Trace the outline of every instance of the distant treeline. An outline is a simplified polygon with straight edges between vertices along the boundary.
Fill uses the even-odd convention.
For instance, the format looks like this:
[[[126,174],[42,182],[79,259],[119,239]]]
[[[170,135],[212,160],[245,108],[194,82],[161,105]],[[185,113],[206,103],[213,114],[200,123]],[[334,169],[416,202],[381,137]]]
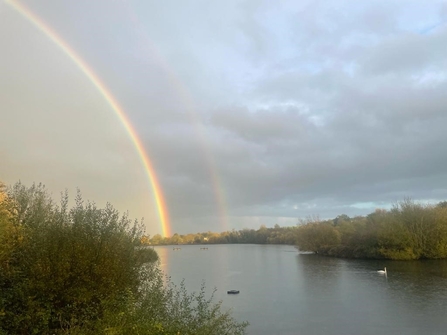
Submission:
[[[329,220],[321,220],[314,218],[300,221],[297,226],[289,227],[282,227],[275,225],[273,229],[262,226],[257,230],[247,229],[217,233],[209,232],[183,235],[175,234],[171,237],[163,237],[157,234],[151,238],[147,236],[143,237],[143,243],[153,245],[200,244],[283,244],[296,245],[299,250],[317,253],[322,255],[349,258],[365,258],[403,260],[447,258],[447,201],[441,202],[436,205],[425,205],[416,203],[410,200],[405,200],[393,206],[391,210],[379,209],[366,216],[359,216],[352,218],[344,214]]]
[[[295,245],[296,243],[297,234],[298,227],[281,227],[275,224],[274,228],[268,228],[263,225],[257,230],[251,229],[236,230],[228,231],[220,233],[208,232],[183,235],[175,234],[171,237],[163,237],[158,234],[152,237],[146,236],[143,239],[143,243],[151,245],[166,245],[189,244],[284,244]]]

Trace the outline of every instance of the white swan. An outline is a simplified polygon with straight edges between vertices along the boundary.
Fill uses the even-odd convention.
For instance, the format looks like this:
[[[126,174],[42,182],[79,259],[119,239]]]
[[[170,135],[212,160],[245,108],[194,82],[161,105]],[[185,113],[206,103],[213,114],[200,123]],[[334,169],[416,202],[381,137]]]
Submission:
[[[387,274],[386,266],[385,268],[384,266],[384,270],[378,270],[377,272],[380,274]]]

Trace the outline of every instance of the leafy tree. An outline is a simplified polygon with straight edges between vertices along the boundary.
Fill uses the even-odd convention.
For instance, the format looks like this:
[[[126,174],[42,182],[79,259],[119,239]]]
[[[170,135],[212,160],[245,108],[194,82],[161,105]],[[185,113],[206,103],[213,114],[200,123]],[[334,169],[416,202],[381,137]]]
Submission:
[[[79,193],[72,208],[68,208],[68,195],[63,193],[59,206],[54,204],[43,185],[34,185],[28,188],[18,182],[7,193],[0,203],[0,319],[0,334],[97,334],[101,333],[114,334],[142,333],[147,334],[188,334],[190,325],[199,334],[220,334],[224,326],[233,327],[227,334],[242,334],[246,325],[235,322],[228,313],[221,312],[218,304],[214,305],[202,295],[188,295],[181,287],[179,292],[169,281],[164,279],[156,266],[157,255],[153,249],[144,247],[141,242],[143,235],[142,225],[136,221],[132,222],[126,215],[121,215],[108,203],[104,209],[97,208],[94,203],[84,202]]]
[[[171,238],[171,243],[174,244],[181,244],[183,242],[181,237],[176,233],[177,234],[174,234]]]
[[[335,247],[339,245],[341,240],[339,232],[335,229],[331,223],[327,222],[320,223],[318,220],[310,219],[306,223],[302,225],[298,228],[297,237],[297,245],[301,251],[311,251],[317,253],[327,253],[330,249]]]
[[[349,222],[351,220],[349,216],[345,214],[340,214],[342,215],[338,215],[333,221],[335,227],[336,226],[343,224],[345,222]]]
[[[21,244],[4,232],[1,237],[10,241],[2,245],[14,245],[14,257],[9,260],[9,272],[0,274],[2,290],[9,295],[0,308],[4,312],[0,318],[2,327],[9,332],[18,334],[40,332],[46,329],[67,328],[100,317],[103,312],[103,301],[116,299],[126,290],[132,290],[135,294],[144,276],[138,267],[149,261],[154,261],[158,258],[153,250],[140,248],[141,228],[136,221],[133,225],[126,215],[122,216],[109,204],[103,209],[99,209],[92,203],[84,204],[79,193],[74,208],[68,209],[68,196],[63,194],[60,206],[55,206],[43,185],[34,185],[28,188],[18,182],[7,194],[11,200],[6,211],[10,214],[10,229],[21,232]],[[3,246],[1,254],[7,252]]]
[[[335,219],[321,222],[314,220],[297,228],[297,244],[300,250],[305,250],[327,255],[341,257],[366,258],[383,258],[399,260],[426,259],[447,258],[447,208],[439,205],[434,206],[418,204],[408,199],[398,203],[390,210],[379,209],[365,217],[349,218],[342,214]]]
[[[151,244],[158,245],[162,244],[163,240],[163,238],[160,234],[156,234],[156,236],[155,234],[151,240]]]

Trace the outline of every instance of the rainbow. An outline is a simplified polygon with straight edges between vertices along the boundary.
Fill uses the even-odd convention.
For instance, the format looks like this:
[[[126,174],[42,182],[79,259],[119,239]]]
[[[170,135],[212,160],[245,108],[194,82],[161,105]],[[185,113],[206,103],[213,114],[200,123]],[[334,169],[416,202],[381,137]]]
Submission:
[[[87,64],[63,39],[35,14],[28,8],[16,1],[10,0],[4,0],[6,4],[13,8],[41,31],[61,49],[77,66],[86,76],[98,90],[110,106],[123,125],[140,158],[149,181],[152,191],[153,191],[163,236],[171,236],[167,206],[159,183],[156,177],[155,171],[140,139],[137,133],[130,122],[123,109],[107,87]]]
[[[215,198],[222,231],[229,231],[228,217],[228,213],[225,190],[218,172],[218,168],[211,152],[208,139],[210,138],[207,133],[204,125],[198,113],[195,112],[196,106],[191,96],[183,84],[179,81],[178,77],[162,56],[156,47],[141,27],[140,21],[137,15],[126,1],[123,8],[127,13],[131,21],[134,25],[134,29],[143,45],[148,47],[148,52],[157,59],[157,63],[165,72],[173,85],[176,89],[177,93],[181,99],[185,108],[191,119],[191,123],[195,126],[196,133],[205,156],[206,163],[211,181],[211,187]]]

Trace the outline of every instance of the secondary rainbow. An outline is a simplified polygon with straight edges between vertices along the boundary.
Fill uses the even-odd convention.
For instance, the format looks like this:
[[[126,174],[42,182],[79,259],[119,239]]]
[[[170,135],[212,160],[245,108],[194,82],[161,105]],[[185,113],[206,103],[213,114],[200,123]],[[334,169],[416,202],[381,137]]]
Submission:
[[[212,153],[209,139],[211,138],[207,132],[203,122],[200,116],[196,111],[196,106],[190,94],[185,86],[180,81],[172,68],[161,55],[156,45],[154,45],[141,26],[138,16],[128,3],[124,2],[123,10],[125,10],[129,16],[131,21],[134,25],[134,32],[138,34],[139,40],[149,49],[142,51],[147,51],[157,60],[157,64],[164,70],[180,98],[183,103],[184,109],[190,117],[192,123],[195,128],[205,159],[211,181],[211,187],[215,197],[218,214],[222,231],[229,231],[228,212],[225,190],[218,172],[219,171]]]
[[[79,55],[53,30],[35,14],[28,8],[16,1],[8,0],[3,0],[8,4],[46,35],[50,39],[70,58],[95,86],[108,103],[123,125],[134,146],[141,160],[150,183],[154,196],[163,236],[171,236],[171,231],[169,223],[168,211],[160,185],[156,177],[155,171],[149,158],[144,149],[144,147],[136,132],[122,108],[106,86],[95,73]]]

